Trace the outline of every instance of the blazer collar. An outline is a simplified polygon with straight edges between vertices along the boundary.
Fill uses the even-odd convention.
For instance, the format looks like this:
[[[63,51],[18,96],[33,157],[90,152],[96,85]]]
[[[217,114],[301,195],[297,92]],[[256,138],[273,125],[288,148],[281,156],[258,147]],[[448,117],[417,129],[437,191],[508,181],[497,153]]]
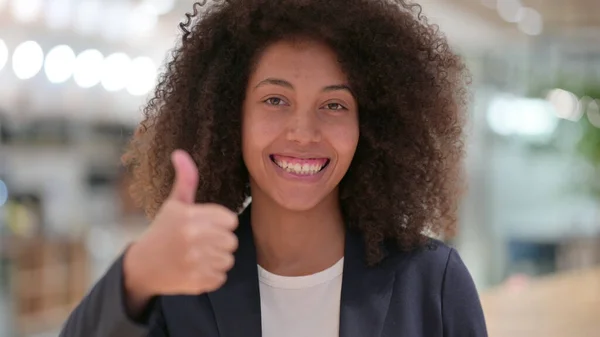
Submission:
[[[346,237],[345,253],[340,310],[340,337],[348,337],[381,336],[385,319],[392,296],[395,273],[386,259],[379,265],[370,268],[365,261],[365,248],[361,234],[348,230]]]
[[[374,267],[368,267],[364,260],[364,245],[359,234],[348,230],[346,237],[344,265],[340,309],[340,337],[350,337],[381,336],[383,325],[392,295],[394,276],[393,270],[384,264]],[[261,337],[261,314],[259,286],[256,253],[250,221],[250,205],[240,216],[239,226],[236,231],[239,241],[239,247],[235,254],[235,264],[228,274],[228,281],[218,290],[208,294],[212,306],[219,331],[220,337],[236,337],[240,336],[255,337]]]
[[[240,336],[255,337],[261,337],[261,313],[256,251],[250,223],[250,205],[241,214],[239,218],[239,225],[236,231],[238,238],[238,248],[234,255],[235,259],[235,264],[228,274],[226,283],[218,290],[208,294],[214,313],[220,337],[236,337]]]

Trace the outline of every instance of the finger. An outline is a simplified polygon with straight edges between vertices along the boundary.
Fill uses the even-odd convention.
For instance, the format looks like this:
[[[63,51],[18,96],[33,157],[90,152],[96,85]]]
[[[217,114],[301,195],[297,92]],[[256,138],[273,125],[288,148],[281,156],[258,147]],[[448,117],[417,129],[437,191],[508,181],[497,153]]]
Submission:
[[[186,285],[185,288],[187,289],[184,293],[201,293],[210,292],[216,290],[222,286],[227,280],[227,276],[225,272],[218,271],[215,269],[204,270],[198,269],[193,272],[184,281]]]
[[[214,239],[214,247],[220,251],[228,252],[230,253],[235,251],[238,247],[238,239],[236,235],[231,232],[226,232],[222,233],[217,233]]]
[[[226,283],[227,279],[227,275],[225,273],[217,272],[212,273],[214,274],[207,275],[207,282],[205,291],[214,291],[218,289]]]
[[[190,204],[194,203],[199,181],[198,172],[198,168],[188,153],[182,150],[175,150],[171,156],[171,160],[175,170],[175,178],[170,198],[174,199],[183,203]]]
[[[188,215],[193,221],[204,222],[218,226],[226,229],[232,231],[236,229],[239,222],[238,215],[225,207],[217,204],[204,204],[200,205],[197,205],[190,209]]]
[[[220,272],[224,272],[228,271],[233,267],[235,260],[232,254],[222,253],[218,252],[214,252],[211,257],[211,265],[215,270]]]

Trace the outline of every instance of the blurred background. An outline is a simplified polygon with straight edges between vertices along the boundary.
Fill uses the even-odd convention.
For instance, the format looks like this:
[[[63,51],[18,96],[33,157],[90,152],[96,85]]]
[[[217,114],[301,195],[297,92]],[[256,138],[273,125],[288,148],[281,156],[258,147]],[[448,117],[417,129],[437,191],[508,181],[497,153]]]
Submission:
[[[455,49],[465,57],[473,75],[467,161],[469,192],[462,203],[460,224],[456,235],[446,239],[460,251],[481,293],[491,336],[600,336],[600,124],[600,0],[421,0],[425,14],[445,32]],[[127,176],[118,163],[123,148],[141,117],[140,109],[154,85],[166,57],[178,37],[178,24],[191,8],[192,0],[0,0],[0,337],[56,336],[64,319],[130,240],[138,236],[148,223],[126,194]]]

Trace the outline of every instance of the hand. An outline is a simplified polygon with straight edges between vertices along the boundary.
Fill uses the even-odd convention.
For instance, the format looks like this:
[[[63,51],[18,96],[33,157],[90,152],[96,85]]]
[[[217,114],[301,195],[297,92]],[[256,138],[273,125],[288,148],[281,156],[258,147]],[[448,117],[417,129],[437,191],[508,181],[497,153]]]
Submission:
[[[178,150],[173,153],[172,162],[175,169],[175,181],[171,193],[160,209],[151,225],[138,242],[134,243],[127,252],[124,259],[125,286],[127,294],[134,302],[144,302],[152,296],[178,294],[198,294],[213,291],[221,287],[226,282],[226,274],[234,264],[233,252],[237,249],[237,238],[233,232],[238,224],[237,214],[220,205],[212,204],[195,204],[195,197],[198,185],[198,169],[187,152]]]

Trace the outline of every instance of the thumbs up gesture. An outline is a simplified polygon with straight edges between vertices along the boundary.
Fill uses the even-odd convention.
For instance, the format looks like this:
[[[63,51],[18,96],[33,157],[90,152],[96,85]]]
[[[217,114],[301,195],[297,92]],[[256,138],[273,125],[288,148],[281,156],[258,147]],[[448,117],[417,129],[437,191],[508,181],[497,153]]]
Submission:
[[[147,296],[182,294],[198,294],[213,291],[222,286],[226,280],[226,273],[234,264],[233,252],[237,249],[237,238],[233,232],[238,224],[237,214],[220,205],[212,204],[195,204],[195,197],[198,185],[198,169],[190,156],[186,152],[178,150],[172,154],[172,161],[175,171],[175,181],[170,195],[163,204],[149,228],[139,240],[130,247],[124,259],[124,270],[126,281],[126,289]]]

